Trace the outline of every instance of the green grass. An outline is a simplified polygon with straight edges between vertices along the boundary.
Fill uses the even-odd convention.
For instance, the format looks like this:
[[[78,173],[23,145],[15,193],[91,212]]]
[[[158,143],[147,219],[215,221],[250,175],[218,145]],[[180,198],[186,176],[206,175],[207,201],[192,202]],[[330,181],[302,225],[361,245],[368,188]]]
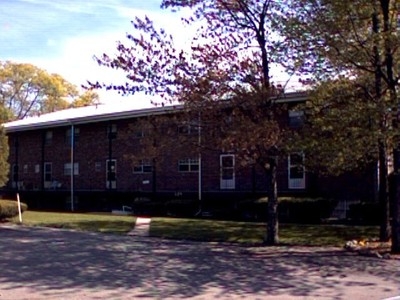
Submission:
[[[265,235],[266,225],[263,223],[254,223],[190,219],[154,218],[151,224],[150,235],[154,236],[167,238],[227,242],[234,242],[246,244],[261,244]],[[356,226],[334,225],[314,225],[280,224],[280,243],[287,245],[316,246],[343,246],[346,241],[354,239],[369,239],[378,237],[378,226]]]
[[[65,228],[86,231],[110,233],[121,234],[125,234],[134,228],[135,217],[131,216],[120,216],[108,214],[82,213],[71,213],[49,212],[27,211],[24,212],[22,217],[24,225],[33,226],[39,226],[59,228]],[[13,222],[18,223],[18,217],[12,219]]]
[[[241,222],[194,219],[166,218],[152,218],[150,236],[175,239],[224,242],[232,242],[242,244],[262,244],[266,226],[264,223]],[[280,224],[280,243],[286,245],[315,246],[343,246],[347,240],[354,240],[378,238],[378,226],[355,226],[316,224],[310,225],[288,224]],[[135,217],[129,216],[119,216],[108,214],[82,213],[62,213],[48,212],[26,211],[23,215],[23,224],[30,226],[42,226],[60,228],[66,228],[79,230],[120,234],[125,234],[134,228]],[[11,219],[17,223],[18,217]]]

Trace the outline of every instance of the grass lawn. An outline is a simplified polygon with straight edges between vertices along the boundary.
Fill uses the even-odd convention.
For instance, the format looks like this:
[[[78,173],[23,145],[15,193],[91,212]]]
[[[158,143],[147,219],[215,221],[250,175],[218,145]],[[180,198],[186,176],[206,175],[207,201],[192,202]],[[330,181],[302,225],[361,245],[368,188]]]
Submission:
[[[22,214],[23,223],[24,225],[35,226],[39,226],[74,229],[78,230],[99,232],[121,234],[125,234],[134,228],[135,220],[136,218],[132,216],[122,216],[107,214],[83,213],[71,213],[49,212],[27,211]],[[18,217],[16,217],[11,220],[16,223],[18,222]]]
[[[232,242],[243,244],[261,244],[267,226],[263,223],[241,222],[195,219],[167,218],[152,218],[150,230],[150,236],[167,238],[205,241]],[[59,228],[66,228],[79,230],[120,234],[125,234],[134,228],[135,216],[120,216],[108,214],[84,213],[66,213],[27,211],[23,215],[23,224],[31,226],[43,226]],[[378,226],[356,226],[334,225],[320,225],[280,224],[280,243],[288,245],[313,246],[343,246],[346,241],[354,239],[368,239],[377,238],[379,233]],[[18,216],[11,221],[18,222]]]
[[[238,222],[192,219],[154,218],[151,223],[150,234],[152,236],[180,239],[187,239],[208,241],[235,242],[246,244],[258,244],[262,243],[266,228],[265,223],[256,223]],[[357,226],[335,225],[324,225],[316,224],[311,225],[289,224],[280,224],[280,241],[282,244],[307,246],[343,246],[346,241],[354,239],[370,239],[378,237],[379,230],[377,226]]]

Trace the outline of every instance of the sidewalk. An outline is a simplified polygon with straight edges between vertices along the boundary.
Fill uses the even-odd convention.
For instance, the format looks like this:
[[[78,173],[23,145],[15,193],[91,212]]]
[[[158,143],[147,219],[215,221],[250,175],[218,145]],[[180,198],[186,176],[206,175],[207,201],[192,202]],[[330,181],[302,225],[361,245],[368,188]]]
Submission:
[[[131,236],[143,236],[141,237],[149,236],[151,220],[151,218],[137,217],[136,220],[134,229],[129,232],[128,235]]]

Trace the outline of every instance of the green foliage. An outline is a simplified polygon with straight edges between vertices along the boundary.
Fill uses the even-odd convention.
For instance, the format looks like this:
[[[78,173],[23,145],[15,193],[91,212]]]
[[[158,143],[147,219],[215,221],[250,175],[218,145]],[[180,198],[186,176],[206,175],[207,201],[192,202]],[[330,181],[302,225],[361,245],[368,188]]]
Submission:
[[[392,139],[395,132],[387,130],[386,125],[382,126],[380,119],[389,117],[390,110],[384,108],[390,105],[389,100],[380,111],[379,103],[368,98],[367,83],[360,88],[360,84],[352,80],[342,78],[334,81],[320,83],[315,90],[311,92],[305,105],[300,105],[297,109],[304,111],[306,121],[301,130],[290,133],[292,143],[287,145],[289,152],[300,148],[305,154],[305,163],[309,170],[317,171],[321,174],[332,174],[337,175],[350,170],[364,167],[368,164],[377,160],[378,156],[378,143],[381,139],[388,141]]]
[[[0,118],[4,121],[8,121],[18,119],[22,119],[26,117],[55,111],[65,109],[71,106],[71,102],[75,100],[74,107],[90,104],[94,103],[98,94],[92,92],[88,92],[80,96],[76,87],[57,74],[51,74],[33,65],[24,63],[15,63],[8,61],[0,62],[0,105],[6,110],[5,113],[0,112]]]
[[[10,200],[0,200],[0,220],[9,219],[19,215],[18,207],[18,203],[16,201]],[[28,208],[26,204],[25,203],[21,203],[21,212],[25,212]]]
[[[65,228],[86,231],[120,234],[125,234],[133,229],[135,222],[135,218],[131,216],[122,216],[106,214],[86,213],[72,213],[50,212],[28,211],[24,215],[23,222],[25,225],[34,226],[40,226],[58,228]]]
[[[9,153],[9,149],[8,140],[6,135],[2,126],[0,126],[0,187],[5,185],[8,180],[9,168],[8,157]]]
[[[262,244],[265,233],[265,223],[239,222],[193,219],[169,218],[153,218],[151,223],[150,232],[150,236],[177,239],[205,241],[222,242],[231,242],[245,244]],[[373,226],[356,226],[334,225],[322,225],[280,224],[280,243],[285,245],[310,246],[337,246],[342,247],[348,240],[357,239],[372,239],[377,237],[378,233],[377,227]]]

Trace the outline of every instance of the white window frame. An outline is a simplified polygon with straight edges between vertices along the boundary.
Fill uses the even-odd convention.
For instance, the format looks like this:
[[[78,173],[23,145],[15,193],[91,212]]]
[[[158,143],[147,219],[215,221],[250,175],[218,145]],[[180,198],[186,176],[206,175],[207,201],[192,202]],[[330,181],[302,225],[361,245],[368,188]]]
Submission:
[[[288,155],[288,188],[291,189],[305,189],[306,187],[306,176],[304,164],[303,166],[299,166],[296,164],[292,164],[293,161],[292,156],[296,155],[300,156],[303,162],[304,162],[304,153],[299,152],[301,153],[292,153]],[[294,175],[292,171],[295,168],[299,168],[303,171],[302,172],[296,171]],[[301,172],[302,176],[298,178],[298,176]]]
[[[45,145],[50,145],[52,144],[53,136],[53,131],[49,130],[48,129],[45,133]]]
[[[198,158],[188,158],[184,159],[180,159],[178,162],[178,171],[184,173],[195,172],[199,172],[199,166],[200,166]],[[185,167],[185,169],[181,169],[184,167]]]
[[[74,127],[74,143],[78,142],[79,140],[80,132],[80,128],[78,127]],[[66,143],[69,145],[71,145],[71,137],[72,129],[70,128],[69,127],[66,131]]]
[[[133,173],[137,174],[144,173],[149,173],[153,172],[153,165],[150,160],[144,159],[139,161],[139,164],[135,165],[133,168]]]
[[[117,187],[117,160],[115,159],[110,159],[112,160],[107,159],[106,162],[106,188],[109,189],[116,189]],[[109,165],[109,163],[113,163],[114,164],[114,168],[111,173],[114,173],[115,175],[115,179],[110,181],[108,178],[109,174],[109,169],[108,171]]]
[[[178,133],[182,135],[198,135],[200,131],[200,128],[199,121],[190,121],[182,123],[178,127]]]
[[[289,126],[292,127],[297,128],[303,125],[304,121],[304,111],[302,110],[289,110],[288,114],[289,118]]]
[[[107,134],[108,138],[110,138],[115,139],[117,135],[117,124],[114,123],[107,126]]]
[[[64,166],[64,175],[70,176],[71,174],[71,163],[65,163]],[[74,166],[73,175],[79,175],[79,164],[78,162],[74,162]]]
[[[43,176],[44,182],[52,182],[53,178],[52,173],[52,163],[50,162],[45,162],[43,166]],[[46,180],[46,176],[49,175],[50,175],[50,180]],[[49,171],[48,169],[49,166]]]
[[[231,190],[235,189],[236,184],[235,163],[235,155],[233,154],[221,154],[220,157],[220,189],[223,190]],[[225,159],[227,159],[227,158],[231,160],[231,165],[228,166],[224,164]],[[225,178],[226,171],[232,175],[231,178]]]

